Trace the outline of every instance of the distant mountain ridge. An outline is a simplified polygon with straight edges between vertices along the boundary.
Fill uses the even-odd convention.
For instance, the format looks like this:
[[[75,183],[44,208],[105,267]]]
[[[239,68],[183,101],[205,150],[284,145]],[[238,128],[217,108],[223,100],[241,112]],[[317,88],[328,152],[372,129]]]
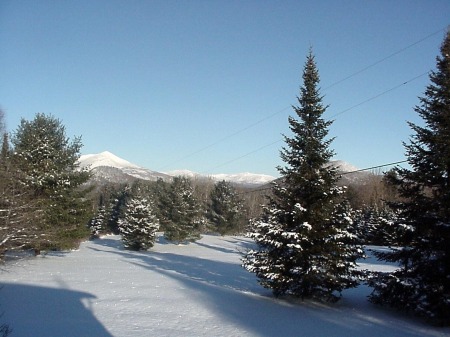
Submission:
[[[108,151],[106,151],[96,154],[89,154],[80,156],[79,165],[81,169],[90,169],[93,174],[93,179],[99,182],[129,182],[136,178],[145,180],[154,181],[160,178],[169,182],[175,176],[183,176],[200,179],[211,179],[215,181],[225,180],[235,184],[255,187],[263,185],[275,179],[276,178],[268,175],[249,173],[227,174],[205,175],[186,170],[178,170],[165,173],[150,170],[139,166],[117,156]]]
[[[168,172],[159,172],[144,168],[130,162],[115,155],[108,151],[106,151],[96,154],[92,154],[82,155],[79,160],[79,165],[81,169],[90,169],[93,174],[93,179],[98,182],[103,183],[111,182],[116,183],[128,183],[136,179],[155,181],[160,178],[166,181],[170,181],[174,176],[184,176],[197,179],[211,179],[215,181],[225,180],[234,184],[249,187],[257,187],[265,185],[276,179],[275,177],[269,175],[252,173],[222,174],[215,174],[211,175],[205,174],[201,174],[187,170],[176,170]],[[365,172],[355,172],[358,168],[344,161],[339,160],[330,162],[330,165],[337,167],[339,171],[344,173],[342,179],[347,182],[354,182],[363,181],[371,173]]]
[[[105,166],[119,168],[138,168],[140,167],[127,161],[115,155],[108,151],[105,151],[98,154],[89,154],[80,156],[79,160],[81,168],[89,167],[92,169],[101,166]]]
[[[105,151],[98,154],[89,154],[80,156],[79,165],[81,169],[90,169],[93,174],[93,179],[98,182],[112,182],[116,183],[129,182],[136,179],[140,179],[152,181],[155,181],[159,178],[166,180],[171,180],[170,176],[165,174],[140,167],[121,158],[107,151]]]
[[[251,173],[247,172],[234,174],[215,174],[209,175],[205,174],[201,174],[187,170],[175,170],[166,173],[169,175],[174,176],[183,176],[192,178],[203,179],[211,179],[215,181],[221,181],[223,180],[231,182],[235,184],[250,186],[258,186],[266,184],[276,179],[275,177],[268,175]]]

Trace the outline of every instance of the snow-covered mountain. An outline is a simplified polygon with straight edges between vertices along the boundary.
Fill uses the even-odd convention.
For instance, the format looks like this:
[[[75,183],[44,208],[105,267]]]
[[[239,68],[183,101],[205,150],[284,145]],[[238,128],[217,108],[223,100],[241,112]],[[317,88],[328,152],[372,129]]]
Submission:
[[[211,179],[215,181],[225,180],[237,184],[252,187],[256,187],[268,183],[276,178],[268,175],[249,173],[227,174],[205,175],[186,170],[179,170],[163,173],[154,171],[140,167],[107,151],[97,154],[92,154],[82,155],[79,160],[79,165],[81,169],[87,168],[91,170],[96,181],[101,182],[129,182],[135,178],[146,180],[154,181],[160,178],[167,181],[172,179],[175,176],[185,176],[198,179]]]
[[[165,173],[154,171],[138,166],[107,151],[101,153],[82,155],[79,160],[80,169],[89,168],[93,174],[94,180],[98,182],[118,182],[116,183],[130,182],[136,178],[146,180],[154,181],[160,178],[166,181],[170,181],[175,176],[184,176],[195,179],[211,179],[214,181],[219,181],[223,180],[246,187],[258,187],[267,184],[276,179],[275,177],[268,175],[251,173],[223,174],[212,174],[214,175],[201,174],[187,170],[176,170]],[[355,172],[358,168],[344,161],[339,160],[330,162],[331,165],[339,168],[339,171],[343,172],[342,180],[346,183],[355,183],[364,181],[371,174],[367,172]]]
[[[89,154],[80,156],[79,163],[80,161],[80,168],[84,168],[88,167],[92,169],[101,166],[113,167],[121,169],[122,168],[138,168],[140,167],[127,161],[107,151],[97,154]]]
[[[263,185],[268,183],[276,179],[275,177],[268,175],[251,173],[245,172],[246,173],[228,174],[222,174],[204,175],[194,172],[187,170],[177,170],[173,171],[167,172],[168,175],[175,176],[183,176],[191,178],[204,179],[211,179],[215,181],[220,181],[224,180],[235,184],[244,185],[248,187],[255,187]]]
[[[129,182],[137,178],[140,179],[154,181],[161,177],[164,180],[169,180],[172,178],[165,174],[140,167],[121,158],[107,151],[97,154],[89,154],[80,156],[79,165],[81,169],[90,169],[93,174],[94,181],[103,182]]]
[[[330,165],[336,167],[341,174],[341,183],[345,185],[356,184],[365,184],[372,175],[373,177],[373,173],[366,171],[361,171],[356,167],[347,162],[340,160],[332,161],[331,160]]]
[[[357,167],[347,162],[341,160],[337,160],[335,161],[331,161],[330,164],[332,166],[338,168],[339,171],[345,173],[357,171],[359,170]]]

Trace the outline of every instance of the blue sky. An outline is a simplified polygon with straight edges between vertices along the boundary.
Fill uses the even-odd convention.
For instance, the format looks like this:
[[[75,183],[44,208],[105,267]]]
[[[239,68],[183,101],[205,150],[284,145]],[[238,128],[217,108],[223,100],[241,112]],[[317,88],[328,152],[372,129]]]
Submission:
[[[133,163],[158,171],[186,169],[202,173],[227,173],[250,172],[277,175],[276,165],[283,164],[279,158],[283,134],[289,135],[288,116],[294,114],[290,106],[297,103],[302,70],[308,50],[312,45],[319,70],[324,103],[330,105],[323,118],[335,120],[329,134],[337,139],[331,144],[338,158],[361,168],[405,160],[403,143],[412,133],[406,121],[421,123],[413,108],[429,83],[426,72],[435,68],[435,60],[446,29],[450,22],[450,2],[446,0],[313,1],[223,0],[158,1],[80,0],[50,1],[2,0],[0,4],[0,106],[5,111],[8,130],[14,132],[22,119],[32,120],[37,112],[54,115],[62,121],[69,137],[82,136],[83,154],[98,153],[107,150]]]

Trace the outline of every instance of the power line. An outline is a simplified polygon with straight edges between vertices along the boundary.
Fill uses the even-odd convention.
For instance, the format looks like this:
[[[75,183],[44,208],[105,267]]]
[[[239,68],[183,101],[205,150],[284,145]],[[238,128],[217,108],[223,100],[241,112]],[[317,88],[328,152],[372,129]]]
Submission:
[[[291,106],[284,108],[261,119],[252,124],[251,124],[208,145],[186,155],[162,167],[161,170],[167,167],[184,160],[217,145],[222,142],[233,137],[258,125],[267,120],[272,118],[277,115],[291,108]],[[400,49],[389,55],[347,76],[342,79],[337,81],[326,87],[322,90],[326,90],[335,86],[375,66],[396,55],[397,55],[414,46],[445,30],[446,27],[440,29],[405,47]],[[356,105],[349,108],[348,109],[330,117],[331,118],[335,117],[354,108],[363,104],[397,88],[411,81],[424,75],[426,75],[422,74],[417,77],[410,80],[396,87],[390,89],[378,95]],[[258,151],[263,148],[268,146],[264,146],[252,152],[253,153]],[[220,167],[224,165],[219,165]],[[236,160],[230,161],[232,162]],[[242,156],[245,157],[246,155]]]
[[[404,161],[399,161],[386,164],[374,166],[368,168],[360,169],[352,171],[344,172],[340,173],[340,175],[344,175],[354,173],[366,171],[375,169],[383,167],[391,166],[399,164],[409,162],[406,160],[402,160]]]
[[[282,139],[278,139],[280,140],[275,141],[260,147],[239,157],[228,161],[211,168],[207,171],[212,171],[220,167],[227,165],[231,163],[239,160],[250,155],[259,151],[263,149],[273,145],[282,141]]]
[[[261,119],[256,122],[245,127],[237,131],[218,140],[217,141],[188,154],[185,156],[170,163],[166,165],[161,169],[163,169],[174,164],[179,162],[192,156],[202,152],[220,143],[241,133],[255,126],[260,124],[265,121],[281,113],[290,108],[291,107],[286,107],[272,114],[265,117],[265,118]]]
[[[390,58],[399,54],[416,45],[420,43],[441,32],[446,31],[447,27],[440,29],[409,45],[405,47],[400,49],[393,53],[367,66],[361,69],[342,79],[335,82],[328,86],[323,89],[324,90],[328,89],[349,79],[385,61]]]
[[[382,92],[363,101],[357,104],[339,112],[329,117],[331,119],[337,116],[347,112],[353,109],[373,100],[388,93],[397,89],[421,77],[430,73],[430,71],[427,71],[404,82],[389,89]]]
[[[375,169],[390,166],[401,164],[407,162],[407,160],[404,160],[400,161],[384,164],[370,167],[351,171],[343,172],[339,172],[339,175],[345,175],[355,173],[372,170]],[[251,190],[238,193],[237,192],[238,195],[243,194],[258,192],[272,189],[272,187],[263,187],[265,188],[255,189]]]
[[[427,71],[404,82],[369,98],[355,105],[341,111],[331,116],[330,119],[347,112],[353,109],[373,100],[392,91],[401,87],[429,73],[431,71]],[[241,159],[246,157],[257,152],[274,144],[283,141],[283,139],[279,139],[278,141],[272,142],[261,147],[257,149],[247,153],[237,158],[228,161],[214,167],[211,170],[221,167]]]

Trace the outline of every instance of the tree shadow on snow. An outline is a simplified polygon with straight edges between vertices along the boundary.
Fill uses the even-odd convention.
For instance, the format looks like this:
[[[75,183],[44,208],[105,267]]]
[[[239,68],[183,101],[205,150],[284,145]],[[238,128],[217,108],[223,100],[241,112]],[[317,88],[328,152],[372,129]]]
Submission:
[[[113,253],[120,255],[130,263],[153,272],[160,273],[177,281],[190,291],[193,300],[217,315],[223,324],[243,330],[252,335],[263,336],[363,336],[367,337],[384,335],[397,336],[425,336],[426,328],[412,329],[411,324],[402,320],[375,310],[362,308],[363,312],[357,307],[359,302],[345,301],[341,304],[327,305],[309,301],[281,300],[273,298],[270,291],[266,290],[259,286],[254,275],[246,271],[238,264],[172,253],[115,251]],[[200,244],[206,249],[218,249],[205,244]]]
[[[41,287],[41,286],[1,283],[0,302],[5,315],[1,318],[12,328],[12,336],[28,337],[53,336],[75,336],[80,337],[84,336],[109,337],[113,337],[96,318],[93,314],[90,308],[90,302],[96,298],[92,294],[64,289]]]
[[[195,245],[209,249],[211,249],[224,253],[230,253],[235,254],[236,252],[236,250],[234,249],[223,247],[211,245],[198,241],[194,242],[191,244]]]
[[[255,248],[255,243],[248,240],[238,238],[234,237],[222,237],[222,240],[233,245],[232,247],[223,247],[214,245],[210,245],[200,241],[193,242],[193,244],[207,248],[216,250],[225,253],[229,253],[236,254],[237,252],[242,253]]]
[[[97,245],[101,245],[102,246],[120,250],[124,249],[123,243],[121,239],[120,235],[113,235],[109,236],[105,236],[91,240],[91,241]]]

